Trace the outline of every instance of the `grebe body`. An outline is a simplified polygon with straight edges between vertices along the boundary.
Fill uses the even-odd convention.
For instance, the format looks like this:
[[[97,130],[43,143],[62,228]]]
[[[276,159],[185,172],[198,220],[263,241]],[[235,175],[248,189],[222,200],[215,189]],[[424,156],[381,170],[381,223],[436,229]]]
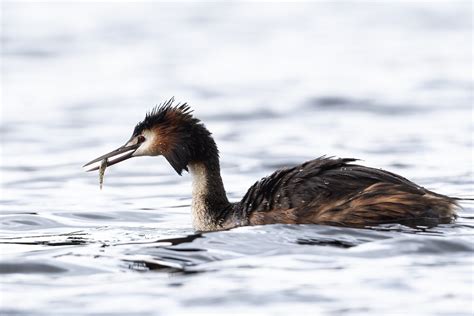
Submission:
[[[193,177],[192,204],[193,226],[197,231],[211,231],[227,229],[240,226],[283,223],[290,224],[322,224],[355,227],[362,227],[390,223],[399,223],[412,226],[420,225],[429,226],[452,222],[456,217],[457,204],[455,199],[426,189],[400,176],[387,171],[362,166],[355,163],[356,159],[321,157],[290,168],[281,169],[255,183],[244,196],[240,202],[232,203],[228,201],[221,176],[218,150],[216,144],[207,128],[193,116],[189,106],[185,104],[174,106],[173,98],[148,113],[143,121],[136,125],[131,138],[125,145],[86,164],[90,171],[100,169],[94,165],[107,158],[109,166],[132,157],[143,156],[164,156],[179,175],[184,171],[189,171]]]

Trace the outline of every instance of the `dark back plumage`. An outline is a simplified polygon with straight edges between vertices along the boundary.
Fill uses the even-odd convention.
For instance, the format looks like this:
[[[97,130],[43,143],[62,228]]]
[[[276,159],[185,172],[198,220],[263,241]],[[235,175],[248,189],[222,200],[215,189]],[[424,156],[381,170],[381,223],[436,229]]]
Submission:
[[[361,166],[353,163],[357,159],[347,158],[336,159],[325,157],[321,157],[291,168],[281,169],[257,182],[250,188],[240,203],[235,206],[243,215],[248,217],[250,224],[276,223],[280,222],[293,223],[312,223],[357,226],[373,225],[392,222],[415,223],[425,223],[427,218],[437,223],[450,221],[455,215],[453,208],[456,204],[454,199],[427,190],[400,176],[387,171]]]

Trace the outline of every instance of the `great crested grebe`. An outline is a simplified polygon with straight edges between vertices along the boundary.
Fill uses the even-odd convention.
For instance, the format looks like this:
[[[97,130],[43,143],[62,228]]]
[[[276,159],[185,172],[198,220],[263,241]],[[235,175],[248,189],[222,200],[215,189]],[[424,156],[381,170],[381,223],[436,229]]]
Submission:
[[[430,191],[398,175],[383,170],[366,167],[352,163],[357,159],[321,157],[290,168],[281,169],[255,183],[248,191],[240,202],[232,203],[228,201],[221,176],[218,150],[215,142],[210,133],[200,120],[192,116],[192,111],[187,104],[173,105],[173,98],[150,111],[143,121],[137,124],[129,141],[121,147],[89,162],[84,167],[89,166],[89,171],[98,170],[98,166],[90,165],[106,160],[109,166],[133,157],[163,155],[180,176],[184,170],[191,172],[193,178],[192,201],[193,227],[199,231],[210,231],[227,229],[239,226],[283,223],[290,224],[321,224],[356,227],[371,226],[386,223],[400,223],[410,225],[433,225],[452,222],[456,217],[456,199]]]

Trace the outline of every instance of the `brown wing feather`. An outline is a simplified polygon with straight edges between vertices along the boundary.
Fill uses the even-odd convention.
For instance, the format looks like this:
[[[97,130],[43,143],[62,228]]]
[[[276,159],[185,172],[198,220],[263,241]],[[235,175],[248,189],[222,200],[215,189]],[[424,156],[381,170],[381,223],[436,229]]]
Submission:
[[[275,223],[313,223],[355,226],[361,226],[395,222],[413,225],[434,225],[451,221],[455,216],[455,209],[457,205],[453,199],[427,190],[400,176],[383,170],[375,169],[353,164],[354,159],[335,159],[322,157],[292,168],[279,170],[270,176],[263,179],[252,186],[239,204],[241,211],[246,215],[251,225]]]

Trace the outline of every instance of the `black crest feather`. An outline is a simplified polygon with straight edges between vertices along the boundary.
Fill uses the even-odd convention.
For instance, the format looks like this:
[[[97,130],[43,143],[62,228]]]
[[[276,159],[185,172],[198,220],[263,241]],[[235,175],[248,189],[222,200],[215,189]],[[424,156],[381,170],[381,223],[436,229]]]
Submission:
[[[156,106],[150,111],[146,114],[145,119],[137,124],[134,129],[133,136],[139,135],[144,129],[149,129],[158,124],[165,122],[166,116],[171,112],[179,113],[181,115],[185,118],[192,119],[192,113],[193,111],[187,103],[179,103],[175,104],[175,98],[173,97],[168,100]]]

